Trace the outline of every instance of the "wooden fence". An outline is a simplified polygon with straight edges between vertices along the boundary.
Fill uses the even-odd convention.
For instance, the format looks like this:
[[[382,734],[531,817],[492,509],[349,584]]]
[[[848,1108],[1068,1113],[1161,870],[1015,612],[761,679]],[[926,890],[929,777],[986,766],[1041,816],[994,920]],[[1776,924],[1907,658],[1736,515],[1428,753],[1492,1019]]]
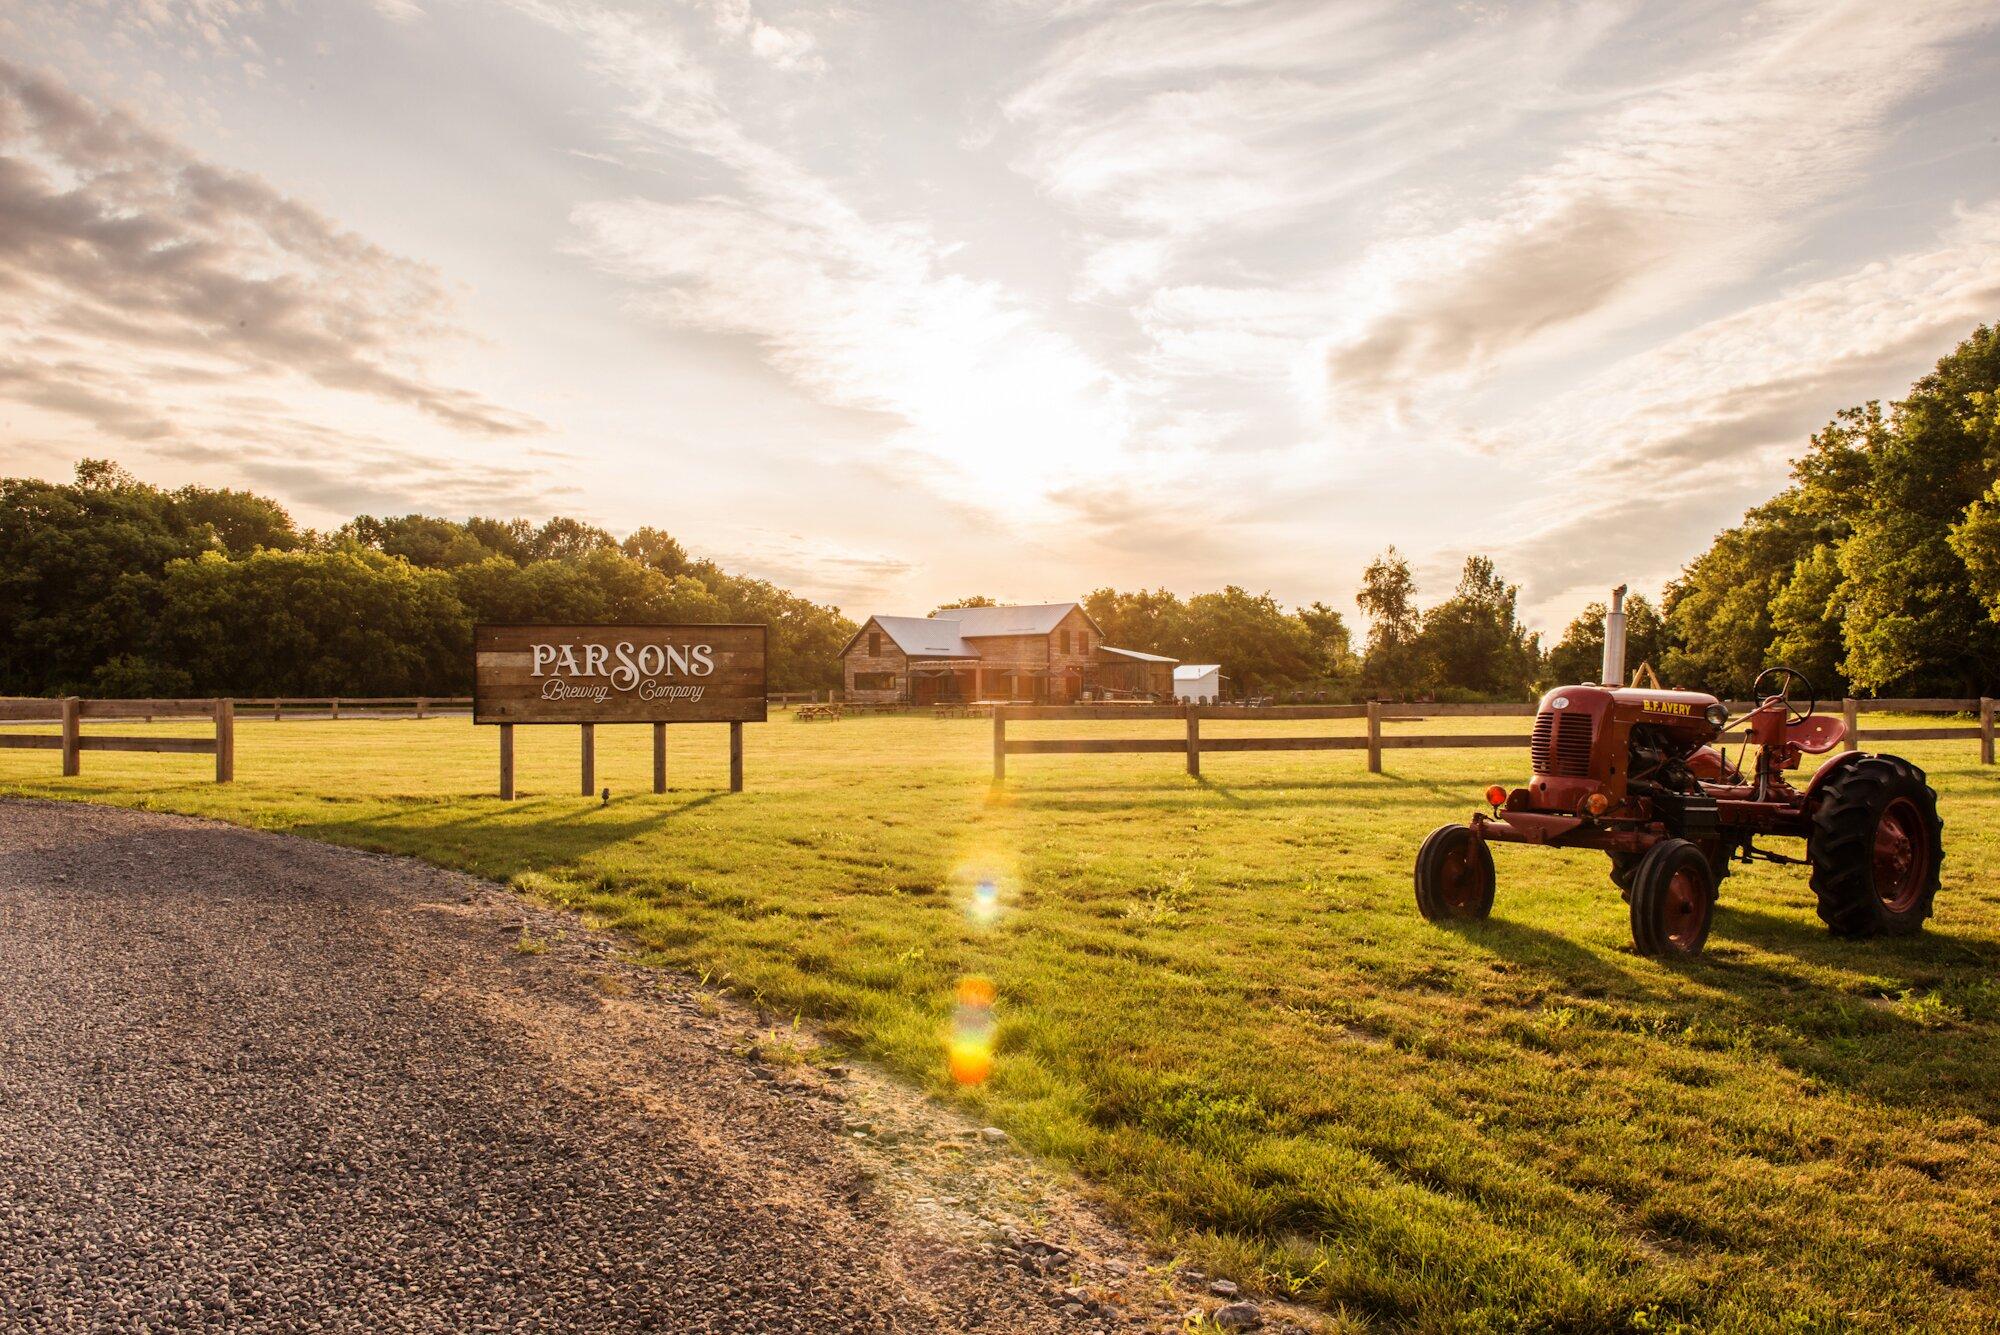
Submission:
[[[1531,718],[1537,704],[1409,704],[1371,701],[1365,704],[1321,706],[1188,705],[1184,706],[996,706],[993,712],[993,781],[1003,783],[1009,755],[1064,754],[1181,753],[1189,776],[1199,776],[1202,754],[1216,752],[1365,750],[1369,773],[1381,773],[1383,751],[1402,749],[1443,749],[1526,746],[1526,733],[1476,734],[1384,734],[1384,722],[1445,717]],[[1848,729],[1844,749],[1853,750],[1864,740],[1980,740],[1981,764],[1995,764],[1995,699],[1845,699],[1840,706]],[[1185,735],[1178,738],[1008,738],[1007,722],[1041,720],[1116,722],[1135,720],[1185,720]],[[1202,737],[1202,720],[1268,722],[1357,719],[1367,721],[1363,735]],[[1861,730],[1857,719],[1861,713],[1978,714],[1977,725]],[[1749,702],[1727,702],[1732,715],[1748,711]]]
[[[223,699],[137,699],[113,700],[26,698],[0,698],[0,722],[57,722],[59,733],[0,733],[0,749],[60,749],[63,776],[78,776],[82,751],[103,751],[214,754],[216,783],[234,780],[234,701]],[[215,732],[208,738],[85,734],[81,725],[92,720],[149,721],[161,719],[212,718]]]
[[[345,708],[348,718],[426,718],[441,714],[469,713],[473,705],[473,697],[398,696],[394,697],[321,697],[242,698],[235,701],[241,710],[268,711],[272,720],[283,720],[289,708],[293,719],[341,719]]]

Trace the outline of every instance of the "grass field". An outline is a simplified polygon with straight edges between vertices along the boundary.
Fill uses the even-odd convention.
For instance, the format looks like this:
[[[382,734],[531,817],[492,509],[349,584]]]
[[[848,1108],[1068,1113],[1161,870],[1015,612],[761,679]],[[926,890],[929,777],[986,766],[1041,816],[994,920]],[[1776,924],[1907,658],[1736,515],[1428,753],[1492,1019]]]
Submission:
[[[1355,753],[1210,755],[1200,783],[1182,775],[1178,756],[1012,757],[1006,794],[989,793],[990,725],[905,717],[804,725],[779,717],[748,729],[746,793],[725,794],[722,729],[673,730],[669,795],[651,796],[647,730],[599,729],[599,781],[614,790],[608,806],[576,797],[576,731],[521,729],[519,803],[494,799],[496,735],[460,720],[239,723],[237,784],[213,786],[207,758],[85,753],[82,778],[59,779],[54,752],[0,751],[0,791],[172,809],[424,858],[514,882],[618,925],[643,949],[821,1030],[1081,1171],[1133,1222],[1212,1269],[1322,1304],[1362,1328],[1475,1330],[2000,1330],[2000,769],[1981,769],[1970,741],[1888,745],[1926,767],[1942,794],[1948,855],[1936,919],[1921,939],[1854,944],[1826,937],[1800,870],[1760,866],[1730,878],[1707,957],[1684,965],[1636,957],[1601,856],[1499,849],[1500,898],[1492,921],[1444,931],[1414,914],[1408,868],[1423,833],[1470,810],[1488,781],[1518,778],[1527,756],[1506,750],[1390,752],[1379,777]],[[956,985],[976,975],[997,989],[998,1058],[983,1084],[954,1084],[945,1059]],[[1179,724],[1011,724],[1016,735],[1173,735]],[[1461,720],[1465,732],[1495,732],[1512,722]]]

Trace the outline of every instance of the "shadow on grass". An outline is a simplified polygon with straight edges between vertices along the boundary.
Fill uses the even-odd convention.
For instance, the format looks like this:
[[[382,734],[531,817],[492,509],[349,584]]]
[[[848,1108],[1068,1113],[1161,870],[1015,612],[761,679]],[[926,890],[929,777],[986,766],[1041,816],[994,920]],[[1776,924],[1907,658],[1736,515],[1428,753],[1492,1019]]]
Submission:
[[[1927,1014],[1870,991],[1865,979],[1901,979],[1923,994],[1977,994],[2000,969],[2000,952],[1946,936],[1843,942],[1783,914],[1732,908],[1719,910],[1709,953],[1692,959],[1660,959],[1652,981],[1615,966],[1602,955],[1554,931],[1503,918],[1443,925],[1470,945],[1544,977],[1568,995],[1660,1009],[1631,1017],[1655,1033],[1704,1030],[1699,1045],[1724,1045],[1746,1038],[1754,1050],[1805,1076],[1892,1109],[1928,1108],[1973,1115],[1989,1122],[2000,1116],[2000,1025],[1949,1008]],[[1854,991],[1727,950],[1736,943],[1854,975]]]
[[[663,830],[675,821],[732,796],[726,792],[708,791],[679,798],[671,791],[666,796],[618,799],[607,805],[579,797],[525,799],[443,819],[431,803],[333,820],[296,823],[289,832],[345,846],[416,856],[501,879],[522,872],[543,872],[575,865],[599,851]]]

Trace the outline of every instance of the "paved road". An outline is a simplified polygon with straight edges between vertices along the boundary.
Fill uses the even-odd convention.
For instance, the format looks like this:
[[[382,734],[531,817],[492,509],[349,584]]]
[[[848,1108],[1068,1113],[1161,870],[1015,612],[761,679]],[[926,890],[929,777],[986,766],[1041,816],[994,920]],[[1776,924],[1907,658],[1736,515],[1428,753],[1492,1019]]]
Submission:
[[[595,942],[536,957],[510,949],[523,907],[500,889],[410,863],[173,817],[64,804],[0,802],[0,1329],[610,1330],[862,1332],[1091,1330],[1100,1325],[985,1253],[892,1219],[841,1142],[839,1102],[765,1079],[726,1049],[691,994],[625,999],[588,966]]]

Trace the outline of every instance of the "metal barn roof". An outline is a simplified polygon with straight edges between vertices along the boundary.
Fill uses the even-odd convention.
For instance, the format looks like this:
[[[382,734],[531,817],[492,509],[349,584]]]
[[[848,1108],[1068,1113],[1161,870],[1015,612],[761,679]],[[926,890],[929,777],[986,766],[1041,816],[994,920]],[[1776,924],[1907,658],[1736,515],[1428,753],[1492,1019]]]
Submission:
[[[1055,604],[957,608],[938,615],[934,620],[954,624],[958,634],[967,639],[980,637],[1048,634],[1078,605],[1074,601]]]
[[[1100,652],[1143,662],[1165,663],[1172,664],[1179,661],[1171,657],[1105,645],[1100,645]]]
[[[943,657],[977,658],[977,651],[960,636],[958,623],[925,618],[878,616],[871,618],[907,656],[930,658]]]
[[[1178,665],[1174,670],[1174,676],[1177,680],[1196,678],[1220,672],[1220,664],[1193,665],[1189,664]]]

